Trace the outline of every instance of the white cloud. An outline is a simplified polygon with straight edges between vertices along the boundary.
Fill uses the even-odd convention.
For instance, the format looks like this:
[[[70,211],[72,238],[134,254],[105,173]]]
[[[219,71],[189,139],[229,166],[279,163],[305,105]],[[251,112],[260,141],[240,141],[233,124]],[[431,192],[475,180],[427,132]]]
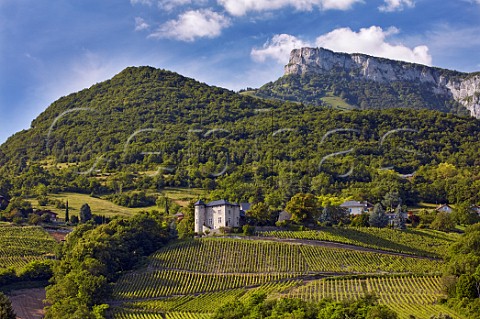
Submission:
[[[432,58],[428,51],[428,47],[424,45],[418,46],[411,48],[401,44],[395,44],[388,41],[389,37],[400,32],[395,28],[390,28],[386,30],[376,26],[368,28],[362,28],[359,32],[355,32],[348,28],[342,28],[334,30],[317,38],[314,44],[299,39],[295,36],[284,34],[274,36],[271,40],[264,44],[263,49],[252,49],[251,54],[252,58],[263,63],[268,57],[274,59],[280,63],[286,64],[288,61],[289,54],[292,49],[306,46],[315,47],[323,47],[337,52],[356,53],[360,53],[397,60],[430,65],[432,62]]]
[[[130,0],[130,2],[133,6],[134,5],[138,4],[151,6],[153,4],[153,0]]]
[[[140,31],[148,29],[150,27],[149,24],[146,23],[144,19],[140,17],[136,17],[135,20],[135,31]]]
[[[217,0],[218,4],[224,7],[226,11],[235,16],[241,16],[250,11],[264,11],[275,10],[287,7],[291,7],[301,11],[309,11],[316,7],[322,10],[348,10],[356,3],[363,2],[363,0]]]
[[[412,0],[384,0],[385,4],[381,6],[380,5],[379,10],[383,12],[387,12],[402,11],[405,7],[409,8],[413,8],[415,6],[415,2]]]
[[[167,11],[170,11],[177,7],[193,4],[194,5],[200,5],[198,6],[204,5],[208,3],[208,0],[159,0],[158,2],[158,6],[163,9]]]
[[[340,28],[321,36],[316,39],[316,45],[322,47],[337,51],[349,53],[361,53],[380,57],[429,65],[432,63],[432,58],[428,51],[428,47],[424,45],[418,46],[411,48],[401,44],[397,44],[389,43],[387,39],[390,36],[399,33],[399,30],[395,28],[390,28],[384,31],[381,27],[373,26],[369,28],[362,28],[359,32],[355,32],[348,28]]]
[[[220,35],[223,29],[230,25],[230,20],[226,17],[216,12],[206,9],[200,10],[190,10],[180,15],[177,20],[171,20],[162,25],[158,30],[150,35],[151,37],[160,38],[171,38],[186,41],[193,41],[197,38],[205,37],[210,38],[216,37]]]
[[[307,43],[299,39],[294,36],[286,34],[278,34],[280,35],[275,35],[272,39],[264,44],[262,49],[252,49],[251,54],[254,59],[258,61],[263,62],[268,58],[272,58],[281,63],[286,63],[286,60],[293,49],[302,47],[309,46]]]

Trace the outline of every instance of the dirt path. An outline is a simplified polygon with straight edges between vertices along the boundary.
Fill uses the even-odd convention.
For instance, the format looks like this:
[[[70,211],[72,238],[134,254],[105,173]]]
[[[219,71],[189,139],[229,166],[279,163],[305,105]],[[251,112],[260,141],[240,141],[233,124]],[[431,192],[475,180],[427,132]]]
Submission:
[[[43,301],[46,297],[45,288],[33,288],[31,289],[25,289],[14,291],[9,295],[13,307],[18,319],[41,319],[45,315],[43,308],[44,306]]]

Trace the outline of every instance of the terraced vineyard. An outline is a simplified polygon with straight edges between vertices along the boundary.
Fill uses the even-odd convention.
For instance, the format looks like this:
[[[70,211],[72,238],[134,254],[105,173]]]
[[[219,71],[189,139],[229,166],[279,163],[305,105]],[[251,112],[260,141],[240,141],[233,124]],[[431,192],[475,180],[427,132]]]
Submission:
[[[418,258],[318,246],[270,241],[216,238],[205,238],[192,240],[178,241],[161,249],[151,256],[147,267],[143,270],[129,273],[121,277],[114,286],[114,305],[111,315],[114,319],[159,318],[159,313],[167,318],[205,318],[217,308],[233,300],[246,300],[254,291],[262,291],[271,296],[298,296],[304,299],[314,299],[321,296],[311,282],[304,284],[314,277],[350,273],[368,274],[403,273],[405,279],[412,274],[437,274],[441,265],[441,261],[424,258]],[[357,288],[346,289],[344,294],[337,296],[348,298],[370,292],[366,286],[367,281],[357,283]],[[434,285],[424,293],[431,296],[428,302],[439,296],[429,293],[438,287]],[[411,285],[418,286],[418,282],[405,280],[405,286]],[[438,282],[438,277],[425,277],[434,278],[434,282]],[[328,282],[323,280],[317,280],[313,282]]]
[[[55,240],[44,230],[40,227],[27,227],[5,226],[0,226],[0,269],[11,267],[19,268],[34,260],[40,260],[45,259],[45,255],[53,253],[55,244]]]
[[[328,227],[318,231],[275,231],[263,232],[257,233],[261,236],[268,236],[282,238],[287,238],[335,242],[388,251],[404,253],[425,256],[443,256],[450,244],[454,242],[457,236],[456,234],[450,234],[429,230],[420,230],[420,229],[400,231],[386,228],[369,228],[365,227],[359,228],[338,228]]]
[[[439,299],[445,297],[441,287],[440,278],[435,276],[429,277],[400,276],[402,277],[375,277],[363,279],[356,278],[342,279],[327,279],[311,281],[305,285],[290,291],[286,296],[312,301],[317,301],[327,298],[339,301],[349,299],[355,299],[368,294],[374,294],[378,297],[381,304],[385,304],[394,310],[398,312],[401,318],[409,318],[409,315],[413,315],[417,318],[428,318],[433,315],[437,315],[441,313],[448,314],[454,318],[460,318],[457,314],[443,306],[438,304]]]

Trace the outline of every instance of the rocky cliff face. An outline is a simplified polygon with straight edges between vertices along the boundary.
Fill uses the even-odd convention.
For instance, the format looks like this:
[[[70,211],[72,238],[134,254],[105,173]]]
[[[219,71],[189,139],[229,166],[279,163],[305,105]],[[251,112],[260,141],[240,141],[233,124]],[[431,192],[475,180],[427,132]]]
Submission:
[[[379,82],[383,83],[400,81],[405,82],[421,82],[430,85],[433,91],[437,94],[447,95],[467,108],[472,116],[480,119],[480,73],[464,73],[431,67],[422,65],[379,58],[361,54],[354,54],[338,53],[321,48],[304,48],[292,50],[290,57],[290,61],[285,67],[285,75],[317,74],[344,73],[354,78]]]

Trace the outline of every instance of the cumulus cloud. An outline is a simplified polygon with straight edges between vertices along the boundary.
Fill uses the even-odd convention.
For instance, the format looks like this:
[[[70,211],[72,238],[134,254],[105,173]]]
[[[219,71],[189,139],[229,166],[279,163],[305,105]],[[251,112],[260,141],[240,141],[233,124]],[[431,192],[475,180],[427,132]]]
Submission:
[[[148,23],[146,23],[144,19],[140,17],[136,17],[135,20],[135,31],[140,31],[148,29],[150,27]]]
[[[280,34],[274,36],[271,40],[264,44],[261,49],[252,49],[251,56],[256,60],[260,62],[264,62],[268,58],[272,58],[281,63],[285,63],[290,53],[294,49],[309,46],[309,44],[301,40],[294,36],[286,34]]]
[[[226,11],[235,16],[241,16],[250,11],[267,11],[280,9],[286,7],[291,7],[301,11],[309,11],[316,7],[322,10],[348,10],[356,3],[364,1],[362,0],[217,0],[218,4],[224,7]]]
[[[401,11],[405,8],[412,8],[415,6],[415,2],[412,0],[385,0],[383,5],[379,7],[379,10],[383,12],[388,12]]]
[[[316,39],[316,46],[323,47],[336,51],[351,53],[362,53],[385,58],[429,65],[432,63],[432,58],[428,51],[428,47],[423,45],[411,48],[401,44],[397,44],[389,43],[387,38],[392,35],[396,34],[400,31],[395,28],[390,28],[384,31],[381,27],[375,26],[368,28],[363,28],[358,32],[353,31],[349,28],[340,28],[321,36]]]
[[[292,35],[283,34],[275,36],[260,49],[252,49],[251,54],[252,58],[263,63],[268,57],[282,63],[287,63],[290,51],[295,48],[310,46],[311,47],[323,47],[337,52],[356,53],[360,53],[397,60],[430,65],[432,62],[432,58],[428,51],[428,47],[423,45],[411,48],[401,44],[395,44],[388,41],[389,37],[400,32],[395,28],[390,28],[386,30],[376,26],[368,28],[363,28],[357,32],[353,31],[349,28],[339,28],[320,36],[312,43],[303,41]]]
[[[193,10],[187,11],[180,15],[177,20],[171,20],[162,25],[158,30],[150,35],[151,37],[158,38],[170,38],[185,41],[193,41],[197,38],[207,37],[208,38],[213,38],[219,36],[224,28],[228,27],[230,24],[230,20],[226,17],[218,13],[208,9],[203,9],[199,10]]]

